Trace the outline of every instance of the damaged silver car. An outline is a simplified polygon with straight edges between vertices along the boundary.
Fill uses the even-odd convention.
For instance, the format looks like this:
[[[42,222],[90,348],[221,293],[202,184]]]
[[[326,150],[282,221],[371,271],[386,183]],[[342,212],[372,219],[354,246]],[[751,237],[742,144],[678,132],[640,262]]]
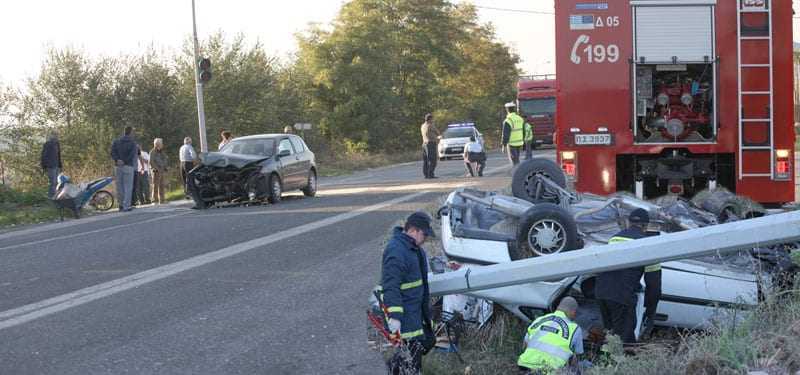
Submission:
[[[576,194],[567,190],[565,177],[556,164],[546,159],[535,159],[521,164],[515,172],[512,184],[513,196],[498,193],[461,188],[451,193],[440,210],[442,243],[446,257],[466,268],[471,268],[582,249],[604,244],[625,226],[625,219],[634,208],[646,209],[652,217],[650,231],[666,233],[693,229],[771,213],[762,207],[724,190],[707,191],[688,201],[675,197],[666,197],[654,202],[644,201],[623,193],[608,197]],[[755,305],[771,290],[789,288],[797,270],[790,257],[790,252],[798,248],[797,244],[790,243],[766,248],[756,248],[736,254],[711,256],[663,263],[662,296],[655,319],[656,325],[696,329],[708,328],[715,320],[732,316],[737,312]],[[546,282],[537,282],[466,293],[498,303],[519,317],[528,320],[554,308],[554,304],[567,294],[582,301],[577,322],[587,329],[602,325],[598,308],[594,299],[594,275],[582,275]],[[637,311],[641,324],[643,297],[640,293]]]
[[[236,138],[226,145],[218,152],[204,153],[200,155],[200,164],[187,175],[187,189],[197,208],[205,208],[217,202],[254,202],[267,201],[277,204],[286,190],[301,190],[305,196],[312,197],[317,193],[317,168],[314,155],[302,139],[296,135],[282,134],[268,134]]]

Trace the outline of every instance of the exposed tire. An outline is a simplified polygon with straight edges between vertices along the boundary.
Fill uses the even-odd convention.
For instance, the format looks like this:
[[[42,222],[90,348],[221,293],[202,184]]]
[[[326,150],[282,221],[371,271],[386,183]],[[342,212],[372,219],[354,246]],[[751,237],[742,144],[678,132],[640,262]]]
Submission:
[[[729,191],[723,188],[718,188],[712,191],[708,190],[700,191],[691,201],[697,206],[716,215],[721,223],[730,220],[730,214],[735,215],[739,219],[745,219],[763,216],[766,214],[766,210],[758,203],[746,197],[736,195]]]
[[[101,190],[96,192],[90,199],[89,204],[94,210],[101,211],[106,211],[110,210],[113,206],[115,201],[113,195],[109,192],[105,190]]]
[[[307,197],[315,197],[317,190],[317,179],[316,172],[310,169],[306,187],[302,190],[303,194]]]
[[[541,203],[529,208],[521,220],[517,231],[516,244],[511,244],[509,253],[512,260],[517,260],[563,252],[577,249],[581,247],[576,224],[571,214],[564,209],[556,205],[548,203]]]
[[[269,179],[269,185],[270,189],[269,193],[268,198],[269,203],[276,204],[281,201],[282,191],[282,184],[280,179],[277,174],[272,174]]]
[[[512,193],[515,197],[536,203],[544,202],[540,199],[536,199],[538,189],[542,189],[545,187],[534,177],[537,175],[543,175],[550,179],[562,188],[566,188],[566,176],[558,165],[551,160],[539,158],[534,158],[526,161],[519,164],[514,172],[512,182]]]

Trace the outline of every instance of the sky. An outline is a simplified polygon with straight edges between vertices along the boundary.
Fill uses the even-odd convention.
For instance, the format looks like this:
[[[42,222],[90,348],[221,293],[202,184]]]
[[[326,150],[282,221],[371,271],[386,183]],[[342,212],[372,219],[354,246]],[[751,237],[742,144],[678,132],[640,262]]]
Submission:
[[[0,81],[15,83],[38,74],[45,53],[49,47],[74,47],[82,50],[91,56],[115,56],[123,54],[136,54],[151,45],[160,50],[177,51],[192,31],[191,0],[140,0],[132,1],[110,0],[30,0],[22,1],[8,0],[0,4],[0,12],[3,16],[0,22],[0,50],[5,51],[0,62]],[[243,32],[249,41],[260,40],[268,51],[280,56],[288,55],[296,49],[294,34],[307,29],[310,23],[328,24],[336,15],[344,0],[196,0],[198,31],[199,37],[221,30],[229,37]],[[491,22],[495,25],[499,39],[514,47],[524,60],[522,67],[526,72],[534,70],[549,73],[554,71],[553,58],[554,40],[540,36],[553,34],[553,16],[485,9],[480,9],[480,17],[482,22]],[[475,0],[474,5],[552,12],[554,0]]]
[[[111,0],[5,0],[0,7],[0,50],[4,51],[0,64],[0,82],[18,83],[37,74],[46,51],[50,47],[62,48],[68,46],[82,50],[91,56],[136,55],[149,46],[166,51],[177,51],[192,31],[191,0],[137,0],[133,1]],[[304,30],[312,23],[328,24],[334,18],[344,0],[196,0],[199,37],[221,30],[229,37],[243,32],[249,40],[259,39],[270,53],[285,57],[296,49],[294,34]],[[495,27],[498,39],[512,47],[521,57],[520,69],[527,74],[554,73],[554,24],[552,15],[498,10],[493,8],[553,12],[553,0],[472,0],[479,8],[481,22],[491,22]],[[794,39],[799,40],[800,18],[796,18],[794,24]],[[796,10],[800,10],[800,0],[793,0]]]

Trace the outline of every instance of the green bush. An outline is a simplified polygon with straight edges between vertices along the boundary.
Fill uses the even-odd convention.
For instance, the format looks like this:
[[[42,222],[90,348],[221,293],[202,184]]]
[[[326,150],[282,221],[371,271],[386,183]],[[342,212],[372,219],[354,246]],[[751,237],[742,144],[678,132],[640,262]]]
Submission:
[[[46,188],[33,189],[28,191],[21,191],[12,189],[9,187],[4,185],[0,185],[0,203],[7,204],[13,204],[29,206],[33,205],[42,204],[47,202],[47,192]]]

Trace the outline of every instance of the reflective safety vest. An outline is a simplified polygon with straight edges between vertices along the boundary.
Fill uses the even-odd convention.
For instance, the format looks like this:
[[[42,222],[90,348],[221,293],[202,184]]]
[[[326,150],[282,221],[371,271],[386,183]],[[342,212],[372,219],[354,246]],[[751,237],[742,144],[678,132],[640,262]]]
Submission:
[[[524,140],[526,143],[534,141],[533,140],[533,136],[532,127],[529,123],[525,122],[524,127],[525,137],[524,135]]]
[[[518,360],[517,365],[532,369],[557,369],[565,367],[574,353],[570,346],[578,326],[567,318],[565,313],[560,310],[536,319],[529,327],[525,339],[527,347]]]
[[[611,238],[608,242],[609,244],[628,241],[633,240],[633,239],[625,237],[616,236]],[[644,272],[651,272],[660,271],[661,269],[661,265],[660,263],[652,265],[649,265],[644,268]]]
[[[509,136],[508,145],[512,146],[517,147],[523,146],[525,137],[524,132],[524,128],[525,122],[523,118],[517,114],[512,112],[507,115],[505,122],[508,123],[511,128],[510,134]]]

